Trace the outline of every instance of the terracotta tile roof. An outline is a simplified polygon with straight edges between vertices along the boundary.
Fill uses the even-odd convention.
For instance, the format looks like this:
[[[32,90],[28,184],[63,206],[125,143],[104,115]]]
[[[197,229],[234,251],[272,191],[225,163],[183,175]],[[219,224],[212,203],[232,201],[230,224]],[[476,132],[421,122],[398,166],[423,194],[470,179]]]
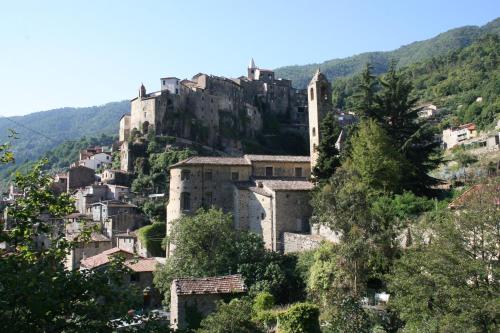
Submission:
[[[271,190],[276,191],[310,191],[314,188],[314,184],[312,182],[304,180],[276,180],[262,180],[263,186]],[[258,180],[255,182],[259,182]]]
[[[188,165],[232,165],[243,166],[250,165],[249,161],[242,157],[207,157],[195,156],[179,162],[171,166],[172,169],[179,166]]]
[[[138,207],[132,204],[131,204],[116,200],[105,200],[107,201],[103,201],[92,204],[91,206],[100,205],[106,205],[109,207],[125,207],[134,208]]]
[[[258,194],[270,197],[271,195],[272,197],[272,193],[263,187],[259,187],[254,181],[238,181],[240,182],[235,182],[234,184],[238,189],[251,191]]]
[[[93,218],[89,215],[77,212],[73,213],[72,213],[66,216],[65,217],[65,218],[70,219],[78,218],[85,219],[89,219]]]
[[[134,254],[128,251],[116,247],[105,251],[97,255],[83,259],[82,259],[80,264],[82,268],[89,269],[94,269],[104,265],[108,264],[110,260],[110,256],[120,253],[121,254],[128,258],[133,258]]]
[[[243,156],[251,162],[299,162],[310,163],[310,157],[308,156],[302,156],[280,155],[258,155],[248,154]]]
[[[157,260],[153,258],[140,258],[136,260],[129,260],[124,264],[134,272],[153,272],[155,271],[158,264]]]
[[[178,295],[203,294],[218,294],[241,293],[246,292],[247,288],[241,275],[237,274],[238,275],[233,275],[199,278],[181,278],[173,280],[172,284],[174,289]]]

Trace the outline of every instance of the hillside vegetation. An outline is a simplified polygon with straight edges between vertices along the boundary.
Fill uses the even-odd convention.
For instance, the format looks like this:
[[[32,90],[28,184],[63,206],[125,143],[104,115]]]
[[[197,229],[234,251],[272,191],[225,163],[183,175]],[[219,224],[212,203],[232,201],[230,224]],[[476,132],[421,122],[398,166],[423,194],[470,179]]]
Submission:
[[[130,111],[130,105],[128,101],[123,101],[119,102],[114,102],[99,106],[79,108],[73,108],[69,107],[34,113],[23,116],[13,117],[0,117],[0,142],[6,141],[10,128],[18,133],[18,139],[14,140],[13,147],[17,162],[21,163],[38,159],[46,152],[67,140],[75,140],[84,136],[91,137],[96,137],[102,134],[117,134],[119,126],[119,120],[122,115]]]
[[[496,35],[487,35],[466,48],[449,52],[447,55],[437,57],[402,68],[402,73],[410,79],[414,88],[412,95],[421,102],[431,102],[447,110],[444,125],[457,125],[461,123],[472,122],[476,123],[481,130],[493,126],[497,116],[500,112],[500,101],[498,92],[500,91],[500,69],[499,65],[500,47],[500,38]],[[336,80],[333,84],[333,95],[335,106],[347,110],[354,109],[358,86],[361,79],[360,74]],[[476,101],[479,96],[483,100]]]
[[[374,74],[379,74],[384,73],[388,70],[391,60],[397,60],[399,66],[406,66],[416,62],[420,62],[438,56],[445,55],[451,51],[465,47],[487,34],[500,34],[500,17],[481,27],[475,26],[467,26],[454,29],[448,31],[440,34],[433,38],[427,40],[415,42],[401,47],[395,50],[386,52],[369,52],[345,58],[328,60],[322,63],[316,63],[305,65],[286,66],[276,69],[276,76],[292,80],[294,85],[299,88],[305,88],[316,70],[318,66],[330,81],[361,72],[366,63],[372,64],[374,68]]]

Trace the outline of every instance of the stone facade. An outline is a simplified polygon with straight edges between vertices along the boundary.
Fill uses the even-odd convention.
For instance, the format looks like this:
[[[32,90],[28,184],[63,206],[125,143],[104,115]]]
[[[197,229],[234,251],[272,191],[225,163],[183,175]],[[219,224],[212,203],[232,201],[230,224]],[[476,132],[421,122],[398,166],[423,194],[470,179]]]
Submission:
[[[219,300],[227,300],[246,292],[247,290],[241,275],[230,275],[224,276],[201,278],[181,278],[173,280],[170,290],[171,291],[170,306],[170,320],[171,328],[175,330],[183,330],[188,328],[187,317],[197,315],[204,317],[216,310],[216,302]]]
[[[284,243],[283,244],[284,247],[283,252],[286,253],[294,253],[308,251],[316,249],[320,246],[323,239],[322,237],[316,235],[306,234],[297,233],[285,232],[283,236]]]
[[[199,208],[214,206],[234,215],[236,229],[251,230],[263,236],[267,247],[278,251],[282,250],[282,235],[283,231],[305,232],[308,228],[308,220],[311,213],[308,196],[313,185],[306,180],[311,176],[309,156],[282,156],[246,155],[242,157],[193,157],[172,166],[170,170],[170,178],[169,201],[167,207],[167,235],[173,222],[184,214],[194,214]],[[169,248],[166,253],[170,253],[173,249]]]
[[[331,85],[325,76],[318,70],[308,85],[308,103],[309,125],[309,137],[311,161],[311,169],[314,170],[318,157],[318,149],[321,139],[320,127],[322,120],[327,113],[333,111],[331,91]]]
[[[240,137],[253,137],[261,131],[263,125],[262,112],[268,112],[287,117],[290,123],[307,124],[307,99],[305,91],[292,88],[291,80],[275,79],[273,71],[258,68],[253,62],[248,69],[248,75],[233,79],[200,73],[189,80],[183,80],[173,77],[161,78],[161,91],[147,93],[145,87],[141,84],[138,97],[131,100],[131,113],[120,120],[120,141],[126,141],[134,129],[144,134],[154,130],[156,135],[166,135],[189,139],[201,144],[219,148],[228,151],[234,150],[241,151]],[[123,161],[122,170],[130,170],[127,161]]]

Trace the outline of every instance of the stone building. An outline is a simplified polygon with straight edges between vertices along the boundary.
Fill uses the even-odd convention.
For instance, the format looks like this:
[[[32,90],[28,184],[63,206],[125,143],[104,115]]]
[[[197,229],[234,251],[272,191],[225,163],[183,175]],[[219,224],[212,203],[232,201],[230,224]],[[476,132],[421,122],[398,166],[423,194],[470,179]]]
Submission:
[[[313,77],[308,86],[308,103],[309,125],[309,137],[311,161],[311,169],[314,170],[314,166],[316,165],[318,157],[318,148],[321,140],[320,127],[322,120],[328,112],[333,112],[332,98],[331,91],[331,86],[325,75],[321,73],[319,69],[318,70]]]
[[[165,135],[188,139],[198,143],[230,152],[236,151],[241,152],[241,137],[253,138],[262,130],[264,113],[276,114],[296,127],[307,126],[307,96],[305,91],[293,88],[290,80],[276,79],[273,71],[258,68],[252,59],[247,75],[233,79],[200,73],[187,80],[170,77],[161,78],[161,91],[147,93],[144,84],[140,86],[138,97],[131,100],[131,113],[120,120],[120,141],[126,142],[134,129],[142,134],[146,134],[153,130],[156,135]],[[130,144],[121,145],[122,170],[131,171]]]
[[[70,233],[66,235],[66,239],[70,241],[76,241],[76,246],[71,248],[66,258],[66,264],[65,262],[66,269],[71,270],[78,269],[82,260],[99,254],[107,250],[111,249],[112,245],[110,239],[103,235],[99,233],[95,232],[91,234],[90,239],[79,240],[80,232]]]
[[[84,166],[73,166],[65,173],[58,174],[55,176],[53,185],[58,191],[63,192],[70,192],[77,189],[94,183],[96,178],[95,177],[95,170],[88,168]]]
[[[202,278],[184,278],[174,279],[171,284],[170,313],[170,320],[171,328],[175,330],[181,330],[188,329],[187,316],[187,312],[199,314],[202,318],[215,311],[217,306],[216,302],[220,300],[227,300],[243,294],[247,292],[247,288],[241,275],[229,275],[227,276],[222,276]]]
[[[311,214],[311,209],[309,203],[309,193],[313,186],[308,180],[311,176],[309,156],[281,156],[259,155],[245,155],[241,157],[192,157],[170,167],[170,180],[169,201],[167,207],[167,235],[173,222],[184,214],[194,214],[199,208],[215,206],[234,215],[235,228],[243,230],[251,230],[263,236],[267,248],[282,251],[282,238],[283,232],[307,232],[309,228],[309,218]],[[170,247],[167,252],[174,250]]]

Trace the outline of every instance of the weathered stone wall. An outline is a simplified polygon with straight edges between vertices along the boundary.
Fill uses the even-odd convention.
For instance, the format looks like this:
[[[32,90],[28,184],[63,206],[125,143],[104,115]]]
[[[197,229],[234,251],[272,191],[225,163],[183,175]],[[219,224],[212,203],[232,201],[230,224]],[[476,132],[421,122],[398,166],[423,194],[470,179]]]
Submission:
[[[309,203],[310,199],[310,191],[276,191],[274,195],[274,202],[273,213],[275,217],[275,234],[277,246],[274,250],[279,251],[283,251],[283,232],[291,232],[300,233],[309,232],[310,228],[309,220],[312,214],[312,208]]]
[[[69,191],[92,184],[95,180],[95,171],[89,168],[81,166],[77,166],[69,169],[68,174],[68,191]]]
[[[124,115],[120,120],[119,137],[119,141],[124,141],[128,140],[130,135],[130,131],[131,127],[130,126],[131,116],[129,115]]]
[[[238,173],[238,180],[249,180],[251,173],[251,166],[209,165],[197,166],[186,166],[170,169],[170,178],[169,201],[167,207],[167,222],[177,219],[184,213],[190,214],[195,212],[205,204],[207,206],[214,206],[222,209],[226,212],[232,212],[234,203],[233,194],[233,181],[232,177],[233,173]],[[182,212],[181,193],[190,193],[190,210]],[[182,170],[189,171],[189,180],[181,180]]]
[[[187,324],[187,315],[186,311],[188,308],[192,308],[204,317],[216,310],[216,302],[222,298],[218,295],[211,294],[203,295],[176,295],[174,288],[171,288],[171,301],[170,308],[171,318],[170,316],[171,323],[171,327],[175,329],[185,329]]]
[[[319,247],[323,239],[322,237],[316,235],[296,233],[288,232],[284,232],[283,237],[283,250],[284,254],[289,253],[303,252],[306,251],[313,250]]]
[[[94,256],[112,248],[111,241],[102,241],[98,242],[94,241],[90,241],[85,243],[80,243],[69,252],[66,257],[66,261],[65,265],[67,269],[71,270],[76,269],[80,267],[80,261],[85,258],[89,257]]]
[[[273,177],[290,177],[295,178],[295,168],[302,168],[302,178],[310,178],[311,174],[310,163],[304,162],[274,162],[270,161],[268,162],[252,162],[253,176],[258,177],[266,177],[266,167],[273,167]]]

